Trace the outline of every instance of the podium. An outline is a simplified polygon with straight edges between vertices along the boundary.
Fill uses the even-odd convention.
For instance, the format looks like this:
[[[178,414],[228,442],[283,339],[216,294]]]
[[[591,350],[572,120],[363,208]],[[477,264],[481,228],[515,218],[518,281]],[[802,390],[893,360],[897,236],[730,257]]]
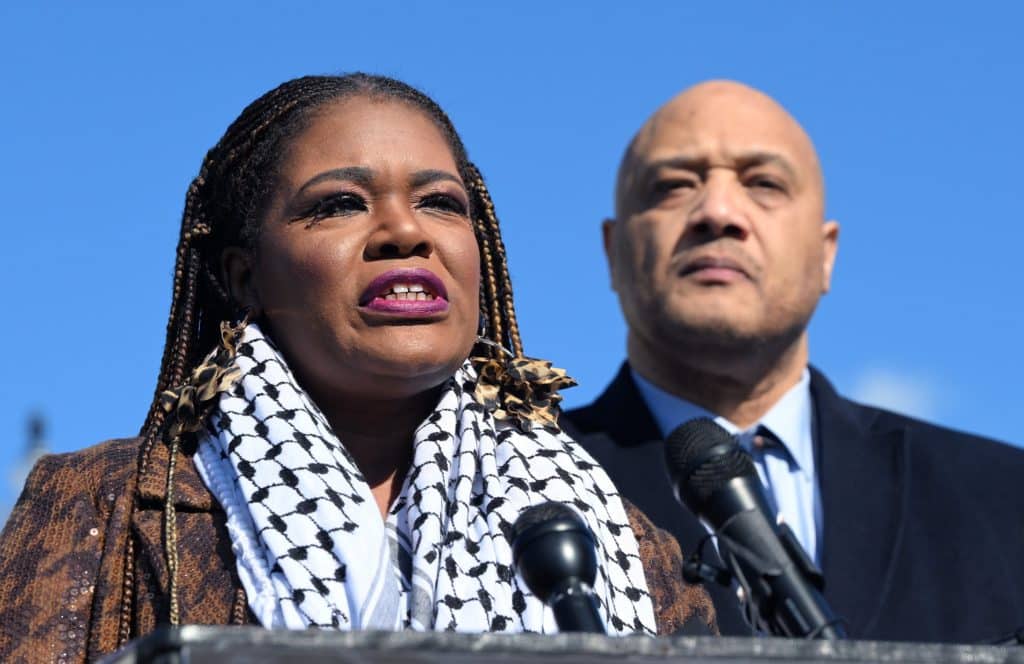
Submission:
[[[482,662],[489,664],[649,664],[671,662],[691,662],[716,664],[814,662],[930,664],[936,662],[984,664],[1024,663],[1024,647],[1010,647],[858,641],[802,641],[773,638],[674,637],[670,638],[627,637],[617,638],[588,634],[561,634],[557,635],[461,634],[437,632],[383,632],[273,631],[255,627],[187,626],[160,630],[129,644],[126,648],[102,660],[104,664],[262,664],[289,662],[316,664],[466,664]]]

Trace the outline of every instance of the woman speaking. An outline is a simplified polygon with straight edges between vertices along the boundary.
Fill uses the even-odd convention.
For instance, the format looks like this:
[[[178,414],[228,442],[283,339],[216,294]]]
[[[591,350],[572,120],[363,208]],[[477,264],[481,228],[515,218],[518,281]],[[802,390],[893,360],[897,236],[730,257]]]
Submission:
[[[713,622],[713,611],[703,591],[682,584],[677,545],[622,499],[600,466],[556,427],[558,389],[572,384],[562,371],[523,355],[499,225],[487,190],[444,111],[419,91],[390,78],[357,75],[292,79],[250,104],[209,153],[187,192],[177,252],[167,338],[154,400],[139,438],[115,440],[79,452],[44,458],[35,468],[0,540],[0,659],[78,661],[103,655],[162,624],[257,624],[275,628],[555,632],[552,613],[520,583],[512,568],[509,528],[523,509],[549,500],[573,506],[596,536],[599,565],[594,590],[609,633],[672,633],[688,620]]]

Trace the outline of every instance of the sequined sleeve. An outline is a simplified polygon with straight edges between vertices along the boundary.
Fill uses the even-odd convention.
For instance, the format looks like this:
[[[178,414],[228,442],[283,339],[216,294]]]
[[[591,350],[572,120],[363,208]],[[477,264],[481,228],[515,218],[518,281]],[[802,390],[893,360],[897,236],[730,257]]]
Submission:
[[[34,467],[0,537],[0,662],[84,662],[89,652],[89,640],[96,628],[90,620],[97,587],[105,584],[99,577],[104,547],[109,535],[107,527],[114,503],[123,497],[109,488],[133,466],[137,448],[127,440],[109,442],[82,452],[42,457]]]
[[[655,611],[659,636],[668,636],[679,632],[684,626],[697,628],[688,632],[718,634],[715,610],[709,595],[701,586],[684,583],[682,576],[682,553],[676,540],[668,533],[656,527],[641,511],[628,501],[623,500],[630,523],[639,544],[639,551]],[[691,620],[702,624],[691,625]]]

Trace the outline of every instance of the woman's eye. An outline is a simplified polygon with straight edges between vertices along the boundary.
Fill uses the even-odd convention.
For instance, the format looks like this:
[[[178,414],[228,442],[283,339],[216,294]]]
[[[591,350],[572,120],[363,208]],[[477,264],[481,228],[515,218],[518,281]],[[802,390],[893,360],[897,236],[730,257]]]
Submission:
[[[466,207],[460,200],[453,196],[448,194],[431,194],[422,198],[419,204],[420,208],[429,208],[460,215],[467,215]]]
[[[349,193],[343,193],[322,198],[297,218],[306,219],[312,224],[331,217],[344,216],[357,212],[364,211],[368,208],[363,198],[355,194]]]

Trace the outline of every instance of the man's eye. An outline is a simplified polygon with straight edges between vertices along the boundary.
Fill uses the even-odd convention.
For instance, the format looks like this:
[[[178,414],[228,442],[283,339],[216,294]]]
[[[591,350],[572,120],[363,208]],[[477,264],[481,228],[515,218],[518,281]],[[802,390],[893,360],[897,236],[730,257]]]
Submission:
[[[658,195],[662,195],[670,193],[674,191],[681,190],[692,189],[696,187],[695,180],[684,178],[673,179],[661,180],[655,183],[654,188],[654,193]]]
[[[419,204],[420,208],[429,208],[460,215],[467,215],[466,206],[457,198],[448,194],[431,194],[422,198]]]
[[[754,188],[781,191],[785,191],[785,186],[774,178],[759,176],[748,179],[747,186]]]

